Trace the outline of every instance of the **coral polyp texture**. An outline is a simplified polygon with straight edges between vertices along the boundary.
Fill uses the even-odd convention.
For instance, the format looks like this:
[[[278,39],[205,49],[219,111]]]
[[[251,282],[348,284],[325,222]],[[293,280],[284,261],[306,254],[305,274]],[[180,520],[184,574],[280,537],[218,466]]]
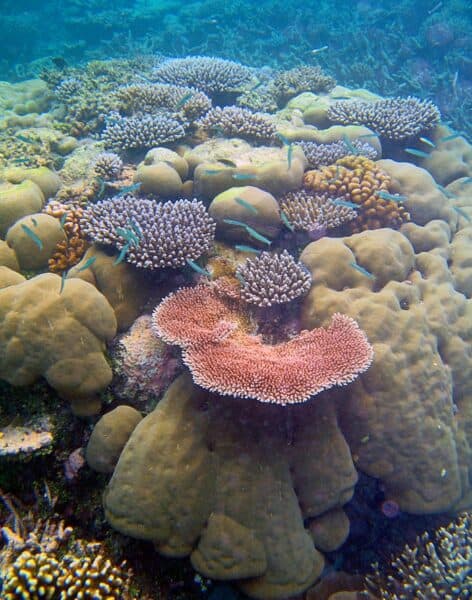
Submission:
[[[335,314],[328,328],[302,332],[292,339],[275,345],[265,344],[259,336],[251,335],[240,326],[240,318],[234,315],[234,309],[225,302],[211,286],[201,285],[194,288],[184,288],[166,298],[153,312],[153,325],[157,334],[167,342],[177,344],[182,348],[184,363],[189,367],[195,382],[205,388],[221,394],[255,399],[261,402],[270,402],[282,405],[306,401],[312,396],[335,385],[344,385],[354,380],[358,374],[366,370],[372,361],[372,350],[365,336],[353,320],[340,314]]]
[[[363,125],[370,128],[385,139],[400,142],[414,138],[430,130],[439,123],[441,114],[437,106],[429,100],[423,100],[413,97],[402,98],[398,97],[369,102],[354,100],[334,102],[328,109],[327,116],[331,122],[346,125]]]
[[[276,138],[277,129],[269,114],[255,113],[247,109],[234,106],[228,106],[223,108],[217,107],[212,109],[201,119],[197,121],[196,125],[202,129],[214,133],[228,137],[237,137],[248,140],[258,142],[274,142]]]
[[[66,236],[66,240],[58,242],[53,253],[48,261],[48,267],[51,272],[60,274],[79,262],[85,253],[89,245],[81,228],[80,221],[83,215],[83,208],[76,203],[66,204],[53,200],[43,209],[45,213],[60,220],[62,228]]]
[[[180,200],[161,203],[152,200],[135,198],[131,196],[125,196],[99,202],[86,208],[81,219],[81,225],[85,235],[95,242],[116,248],[122,252],[127,262],[146,269],[159,269],[167,267],[178,268],[186,266],[188,260],[195,260],[208,251],[213,241],[216,225],[213,219],[209,216],[203,203],[196,200]]]
[[[316,232],[323,228],[330,229],[335,229],[356,218],[358,213],[350,206],[337,205],[330,199],[327,194],[311,192],[304,190],[299,190],[294,192],[288,192],[279,198],[281,209],[287,217],[290,225],[297,231],[312,232]]]
[[[308,163],[308,168],[312,170],[321,166],[333,164],[339,159],[352,154],[352,150],[343,139],[338,141],[327,143],[319,143],[307,141],[296,142],[303,150]],[[358,139],[354,139],[348,145],[354,147],[359,155],[364,156],[372,160],[379,158],[377,150],[371,145]]]
[[[384,227],[398,228],[403,223],[409,220],[409,215],[401,202],[403,198],[396,199],[395,195],[390,193],[391,177],[374,162],[361,156],[347,156],[334,164],[320,169],[306,172],[304,178],[304,184],[307,190],[326,195],[335,202],[340,200],[359,206],[354,208],[358,215],[346,225],[353,234],[363,230]]]
[[[368,577],[367,584],[369,591],[360,596],[367,599],[376,598],[383,600],[409,600],[413,598],[424,600],[464,600],[471,597],[472,583],[472,517],[470,513],[464,513],[449,525],[438,529],[433,534],[425,533],[417,539],[414,545],[405,547],[399,556],[392,561],[390,574],[386,575],[376,568],[373,575]]]
[[[119,110],[127,114],[142,113],[151,113],[165,110],[182,114],[186,119],[191,121],[204,114],[210,109],[212,104],[210,98],[203,92],[191,87],[166,84],[132,84],[119,89],[115,94]]]
[[[233,92],[237,90],[251,79],[251,70],[239,63],[233,61],[211,57],[201,56],[172,59],[165,62],[154,71],[154,77],[157,81],[176,85],[194,87],[204,92],[210,96],[216,93]]]
[[[94,175],[105,180],[114,180],[120,175],[123,169],[123,161],[116,153],[110,152],[102,152],[94,159],[91,165],[91,170]]]
[[[149,149],[155,146],[171,143],[184,137],[186,132],[179,121],[166,114],[146,114],[128,117],[124,117],[116,113],[110,113],[107,117],[106,122],[106,126],[102,134],[102,139],[107,147],[120,151],[140,149]]]
[[[328,92],[334,88],[336,84],[335,79],[323,72],[321,68],[317,66],[304,66],[294,68],[280,73],[274,78],[273,86],[278,102],[282,103],[295,96],[304,92]]]
[[[243,282],[241,286],[241,298],[246,302],[262,307],[287,303],[307,293],[311,284],[311,277],[307,270],[291,256],[285,249],[279,254],[273,254],[269,252],[263,252],[255,258],[246,260],[244,264],[237,268],[236,275]]]

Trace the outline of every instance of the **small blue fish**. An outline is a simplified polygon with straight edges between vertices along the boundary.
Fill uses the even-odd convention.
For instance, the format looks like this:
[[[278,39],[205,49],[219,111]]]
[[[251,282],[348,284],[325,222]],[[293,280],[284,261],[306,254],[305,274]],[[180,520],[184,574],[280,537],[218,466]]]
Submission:
[[[414,148],[405,148],[405,152],[414,156],[423,158],[427,158],[431,155],[430,154],[421,150]]]
[[[245,287],[247,285],[245,280],[244,278],[240,273],[236,271],[235,276],[235,277],[239,282],[241,285],[241,286]]]
[[[282,210],[280,212],[281,219],[284,225],[292,232],[296,231],[295,230],[294,226],[290,222],[286,213]]]
[[[345,133],[342,138],[345,145],[349,151],[350,152],[354,155],[358,155],[359,154],[359,150],[353,146],[352,142],[351,141]]]
[[[291,143],[289,139],[281,133],[278,132],[275,134],[277,138],[278,137],[283,144],[283,145],[290,146]]]
[[[190,93],[185,94],[178,102],[175,107],[177,110],[184,106],[193,96],[195,94],[192,92],[188,92]]]
[[[461,185],[466,185],[472,183],[472,177],[466,177],[461,183]]]
[[[88,259],[87,260],[84,265],[77,270],[77,273],[81,272],[91,267],[94,262],[95,262],[96,258],[96,256],[93,256]]]
[[[350,100],[353,98],[346,96],[331,96],[332,101],[333,100],[338,100],[336,101],[343,100]]]
[[[248,180],[256,178],[254,177],[256,176],[252,174],[240,173],[234,173],[233,175],[232,173],[232,178],[236,180]]]
[[[139,182],[134,184],[121,188],[117,194],[116,193],[115,197],[120,197],[126,194],[131,193],[139,189],[141,185],[141,183]]]
[[[24,164],[28,162],[29,162],[30,159],[25,157],[26,158],[17,158],[12,161],[15,164]]]
[[[134,233],[132,229],[117,227],[116,228],[116,233],[120,236],[124,238],[130,245],[138,246],[139,244],[139,240],[135,233]]]
[[[451,199],[453,198],[457,198],[457,195],[453,193],[448,190],[443,186],[439,184],[436,184],[437,189],[439,189],[447,198]]]
[[[453,206],[453,208],[458,214],[464,218],[469,222],[471,222],[472,219],[471,219],[470,215],[461,208],[456,206]]]
[[[37,220],[33,217],[31,217],[31,220],[34,226],[37,227],[38,225]]]
[[[37,235],[37,234],[32,231],[27,225],[23,224],[21,224],[21,226],[23,230],[38,247],[41,252],[43,249],[43,244],[41,240]]]
[[[32,139],[20,134],[19,134],[15,137],[19,140],[25,143],[27,143],[33,145],[38,145],[38,142]]]
[[[361,206],[357,204],[349,201],[345,201],[340,199],[335,199],[331,201],[335,205],[353,209],[355,210],[359,210]]]
[[[136,222],[132,219],[130,219],[129,222],[130,226],[134,232],[137,236],[137,237],[141,239],[143,237],[143,233],[142,230]]]
[[[234,246],[236,250],[243,252],[247,252],[251,253],[260,254],[261,251],[250,246],[246,245],[239,244]]]
[[[248,225],[246,225],[245,228],[248,234],[252,237],[258,241],[259,241],[268,245],[271,245],[272,241],[267,238]]]
[[[367,134],[363,134],[359,136],[358,135],[359,139],[366,139],[371,138],[373,137],[378,138],[381,136],[377,133],[374,132],[372,133]]]
[[[387,200],[397,202],[403,202],[407,200],[407,197],[402,195],[396,194],[391,194],[383,190],[381,190],[376,192],[376,195],[385,200]]]
[[[67,219],[68,213],[67,211],[61,216],[60,221],[60,225],[63,230],[66,221]]]
[[[290,170],[292,164],[293,146],[291,143],[287,148],[287,159],[288,169]]]
[[[227,172],[227,170],[223,169],[208,169],[203,172],[207,175],[211,175],[210,176],[216,175]]]
[[[96,181],[98,184],[99,185],[97,193],[97,198],[101,198],[104,192],[105,188],[105,181],[102,177],[98,177],[97,176]]]
[[[441,142],[445,142],[453,140],[459,137],[462,137],[463,133],[461,132],[457,132],[450,135],[440,138],[440,139]]]
[[[211,277],[210,273],[195,262],[192,260],[188,258],[186,258],[186,263],[196,272],[202,275],[207,277]]]
[[[223,222],[230,225],[239,226],[245,228],[247,227],[247,224],[241,221],[232,219],[225,219],[227,218],[223,219]]]
[[[329,184],[334,183],[338,181],[340,171],[339,166],[340,165],[336,165],[336,169],[335,176],[326,181]]]
[[[236,197],[235,200],[237,203],[250,211],[254,214],[258,214],[258,212],[257,208],[252,205],[241,197]]]
[[[69,272],[64,271],[61,276],[61,283],[60,287],[59,294],[62,294],[65,284],[65,281],[67,277],[68,273]]]
[[[237,167],[236,163],[229,159],[223,158],[216,158],[217,161],[225,165],[226,166],[233,168],[237,168]]]
[[[130,246],[130,245],[129,241],[128,243],[124,245],[118,256],[114,262],[113,265],[117,265],[122,262],[125,258]]]
[[[363,275],[367,277],[372,280],[376,280],[376,276],[371,273],[367,270],[355,262],[351,262],[350,265],[353,268]]]
[[[427,145],[433,148],[436,148],[436,144],[428,138],[424,137],[421,137],[418,139]]]

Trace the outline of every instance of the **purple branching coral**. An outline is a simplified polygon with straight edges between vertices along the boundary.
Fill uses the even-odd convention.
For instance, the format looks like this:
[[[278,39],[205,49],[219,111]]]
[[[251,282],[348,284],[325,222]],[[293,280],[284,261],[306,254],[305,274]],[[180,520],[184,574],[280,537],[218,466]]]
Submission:
[[[107,123],[102,135],[102,139],[108,147],[121,151],[137,149],[148,149],[173,142],[185,136],[185,131],[182,125],[175,119],[163,113],[152,115],[147,114],[143,115],[128,117],[123,117],[117,113],[113,112],[107,116]]]
[[[100,152],[93,161],[91,167],[93,174],[98,177],[102,178],[105,180],[113,180],[120,176],[123,169],[123,162],[117,154],[112,152]]]
[[[155,113],[163,110],[171,112],[179,120],[191,122],[205,114],[212,106],[210,98],[204,93],[194,88],[167,84],[133,84],[122,87],[114,94],[119,110],[128,115],[139,113]]]
[[[303,150],[308,163],[308,168],[313,169],[321,166],[334,164],[337,160],[353,153],[352,151],[342,139],[331,143],[319,143],[308,141],[297,142],[296,145],[300,146]],[[377,150],[372,145],[357,139],[351,141],[352,146],[357,150],[358,154],[366,157],[372,160],[376,160],[379,158]]]
[[[353,100],[335,102],[328,108],[327,117],[331,122],[346,125],[363,125],[370,128],[383,138],[394,141],[403,141],[413,138],[430,129],[440,121],[440,111],[432,102],[412,97],[403,98],[397,97],[373,102],[368,102]]]
[[[240,294],[242,299],[248,303],[263,307],[270,307],[274,305],[287,303],[307,293],[311,285],[311,276],[308,271],[301,263],[297,263],[287,251],[283,250],[280,254],[275,254],[265,251],[253,259],[249,259],[242,265],[237,268],[236,274],[242,285]]]
[[[300,231],[308,233],[315,232],[324,227],[326,229],[334,229],[354,219],[357,215],[356,210],[342,204],[337,204],[336,200],[330,199],[325,195],[321,194],[316,195],[305,190],[297,190],[299,191],[289,192],[279,198],[280,208],[285,214],[289,222],[295,231]]]
[[[216,132],[227,137],[237,137],[252,141],[265,142],[273,142],[276,138],[277,128],[269,115],[262,113],[254,113],[247,109],[234,106],[229,106],[223,108],[217,107],[212,109],[202,118],[196,122],[197,126],[204,130],[212,132]]]
[[[160,203],[147,199],[139,199],[129,195],[99,202],[88,207],[84,210],[81,222],[82,231],[94,242],[114,247],[124,253],[125,260],[135,266],[147,269],[178,268],[186,266],[188,260],[196,260],[210,248],[214,238],[216,224],[208,214],[205,207],[200,201],[179,200]]]
[[[155,70],[154,75],[157,81],[182,86],[194,87],[204,92],[210,96],[217,93],[232,92],[236,91],[251,79],[252,74],[250,69],[236,62],[212,57],[195,57],[172,59],[162,64]]]

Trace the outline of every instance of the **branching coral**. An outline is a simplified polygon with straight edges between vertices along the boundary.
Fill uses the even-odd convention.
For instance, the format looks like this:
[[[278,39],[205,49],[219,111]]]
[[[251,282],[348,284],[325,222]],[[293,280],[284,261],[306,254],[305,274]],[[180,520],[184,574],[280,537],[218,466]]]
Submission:
[[[157,81],[182,86],[189,86],[194,87],[210,95],[221,93],[237,91],[242,85],[251,79],[251,71],[247,67],[232,61],[212,57],[197,56],[169,60],[155,69],[154,76]]]
[[[472,518],[470,514],[464,513],[448,526],[439,528],[432,537],[427,532],[417,539],[413,547],[406,545],[399,557],[392,561],[392,573],[386,577],[376,565],[373,577],[367,578],[367,586],[370,592],[363,595],[367,598],[375,597],[384,600],[464,600],[471,597],[472,583]]]
[[[306,66],[302,67],[298,67],[279,73],[273,83],[274,90],[279,104],[282,104],[291,98],[303,92],[328,92],[335,87],[336,83],[335,79],[324,73],[320,67],[316,66]]]
[[[81,221],[81,226],[85,234],[96,242],[114,247],[124,253],[128,262],[142,268],[157,269],[168,267],[177,268],[185,266],[188,260],[195,260],[208,250],[213,240],[216,224],[208,214],[204,205],[198,201],[181,200],[158,203],[152,200],[135,198],[128,196],[99,202],[90,206],[84,211]]]
[[[121,151],[137,149],[148,149],[178,140],[185,136],[185,131],[182,125],[175,119],[166,114],[144,115],[128,117],[123,117],[118,114],[113,112],[108,115],[106,126],[102,134],[102,138],[107,146],[116,150]]]
[[[80,221],[83,215],[83,208],[75,203],[65,205],[56,201],[52,201],[45,207],[44,212],[56,218],[61,220],[63,229],[67,239],[58,243],[53,254],[49,260],[49,270],[54,273],[61,273],[79,262],[85,253],[89,245],[81,228]]]
[[[252,259],[248,259],[243,265],[237,268],[236,273],[238,278],[243,281],[241,289],[241,298],[248,303],[262,307],[271,306],[275,304],[284,304],[298,298],[309,290],[311,282],[311,276],[303,265],[296,262],[288,252],[285,250],[279,254],[264,252]]]
[[[353,101],[339,101],[332,104],[328,109],[327,116],[332,122],[347,125],[365,125],[386,139],[396,141],[402,141],[413,138],[430,129],[440,121],[440,111],[431,101],[410,97],[405,98],[397,97],[395,98],[383,99],[375,102]]]
[[[402,198],[389,193],[391,178],[376,165],[376,163],[364,157],[356,156],[349,156],[337,161],[335,165],[324,167],[318,170],[308,171],[304,178],[304,184],[307,189],[316,193],[327,194],[329,198],[352,203],[359,206],[356,218],[349,222],[348,228],[353,233],[369,229],[384,227],[398,228],[402,223],[409,220],[409,215],[401,203]]]
[[[269,115],[262,113],[255,113],[247,109],[231,106],[222,108],[218,107],[212,109],[201,119],[195,124],[204,130],[212,132],[216,132],[227,137],[238,137],[249,140],[261,142],[273,142],[276,138],[277,129]]]
[[[279,198],[281,210],[285,213],[292,227],[297,231],[312,232],[317,231],[321,228],[330,229],[334,229],[356,218],[357,212],[352,208],[348,206],[338,205],[328,198],[327,194],[310,192],[306,190],[299,190],[294,192],[288,192]]]
[[[333,164],[339,159],[345,157],[353,152],[343,140],[329,143],[319,143],[307,141],[303,141],[297,143],[303,150],[308,163],[308,167],[312,169],[317,168],[321,166]],[[378,154],[375,148],[369,144],[358,139],[354,139],[350,143],[357,151],[359,155],[364,156],[372,160],[379,158]]]
[[[99,177],[105,180],[114,180],[120,175],[123,169],[123,162],[117,154],[112,152],[101,152],[94,160],[91,166],[93,174],[97,177]]]
[[[218,393],[284,405],[306,401],[312,396],[335,385],[344,385],[352,381],[370,366],[373,356],[372,349],[363,333],[352,319],[340,314],[335,314],[329,327],[302,332],[288,341],[274,345],[265,344],[260,337],[247,333],[241,325],[241,318],[237,309],[220,296],[213,286],[201,285],[192,288],[184,288],[166,298],[153,312],[153,325],[157,334],[167,342],[177,344],[183,349],[183,361],[190,369],[195,383]]]

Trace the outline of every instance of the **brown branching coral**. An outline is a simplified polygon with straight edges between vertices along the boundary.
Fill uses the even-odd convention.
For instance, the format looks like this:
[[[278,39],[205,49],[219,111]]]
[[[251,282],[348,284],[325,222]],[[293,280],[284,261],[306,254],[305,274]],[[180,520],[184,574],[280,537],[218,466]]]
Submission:
[[[83,208],[76,204],[70,204],[66,205],[56,201],[52,201],[45,207],[44,212],[56,218],[60,219],[63,224],[63,229],[67,239],[58,243],[53,254],[49,260],[49,271],[56,273],[62,273],[80,261],[89,245],[81,229],[80,220],[83,215]]]
[[[432,537],[427,532],[417,539],[413,547],[406,545],[400,556],[392,562],[392,573],[386,577],[380,571],[377,564],[374,568],[374,574],[366,580],[368,591],[363,594],[365,598],[378,598],[384,600],[464,600],[471,597],[472,583],[472,516],[466,512],[450,524],[437,530]]]
[[[338,160],[334,165],[322,167],[318,170],[308,171],[304,178],[304,185],[308,190],[323,194],[327,194],[329,198],[341,200],[359,205],[356,217],[346,225],[351,233],[357,233],[364,230],[384,227],[399,228],[402,223],[409,220],[409,215],[401,203],[401,198],[389,193],[391,178],[377,166],[375,162],[365,157],[359,156],[348,156]]]
[[[305,66],[291,69],[280,73],[275,79],[273,85],[278,104],[282,105],[291,98],[303,92],[328,92],[335,87],[336,83],[335,79],[323,72],[319,66]]]

